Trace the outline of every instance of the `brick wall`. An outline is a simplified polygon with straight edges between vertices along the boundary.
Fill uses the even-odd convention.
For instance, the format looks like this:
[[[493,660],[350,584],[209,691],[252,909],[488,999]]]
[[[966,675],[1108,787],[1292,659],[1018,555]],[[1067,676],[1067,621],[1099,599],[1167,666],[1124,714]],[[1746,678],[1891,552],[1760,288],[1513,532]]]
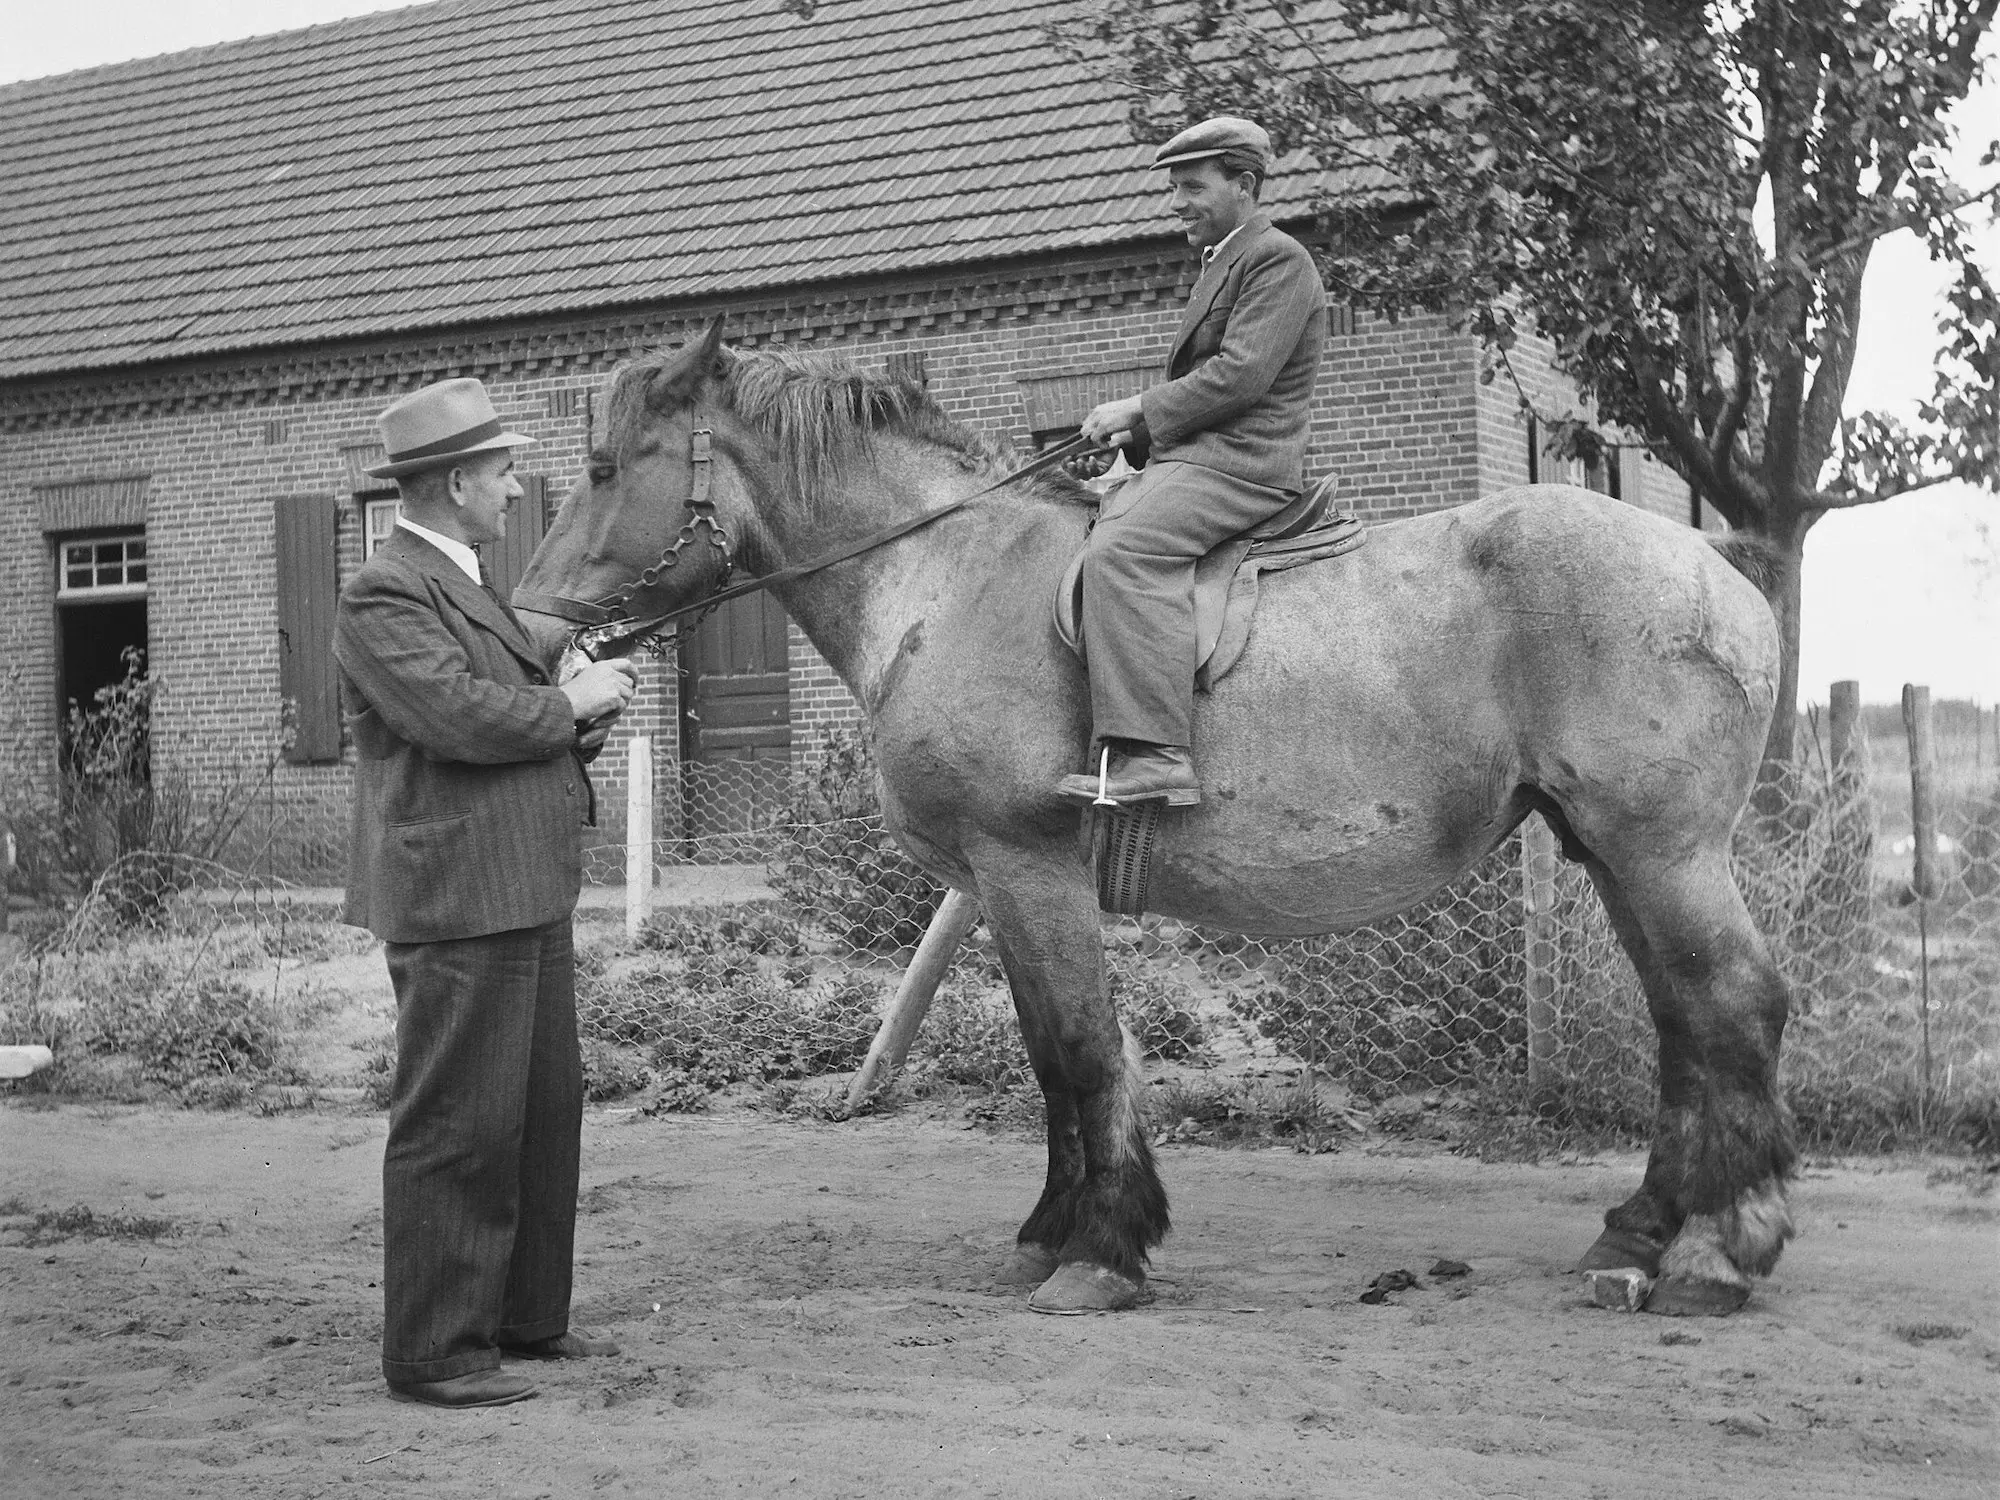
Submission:
[[[452,374],[481,375],[506,423],[542,440],[516,457],[522,473],[548,475],[558,494],[579,467],[588,441],[586,401],[619,357],[685,336],[720,309],[737,344],[839,348],[870,364],[894,354],[921,354],[931,392],[949,412],[1026,448],[1032,432],[1024,382],[1077,373],[1145,383],[1162,366],[1191,278],[1178,248],[1149,259],[1107,256],[1077,268],[1021,267],[964,281],[863,287],[838,297],[679,311],[618,322],[554,324],[465,335],[455,343],[306,351],[288,360],[137,373],[0,391],[0,646],[12,668],[0,685],[0,752],[12,766],[47,765],[56,735],[53,563],[29,493],[36,483],[108,473],[150,473],[150,662],[168,685],[155,729],[158,763],[185,768],[207,786],[255,785],[241,857],[279,876],[337,882],[350,772],[348,765],[298,766],[280,761],[273,496],[303,492],[337,495],[340,579],[360,563],[363,518],[342,449],[374,442],[373,417],[398,393]],[[1310,476],[1338,475],[1341,505],[1377,521],[1456,504],[1519,476],[1507,470],[1509,408],[1477,380],[1476,347],[1435,317],[1388,321],[1336,317],[1315,401]],[[598,769],[601,843],[623,839],[626,734],[654,736],[660,826],[674,826],[678,740],[677,684],[666,664],[648,663],[640,696]],[[789,644],[795,757],[831,727],[859,719],[852,697],[795,626]]]
[[[1530,426],[1523,398],[1539,413],[1552,417],[1589,414],[1589,403],[1580,399],[1571,382],[1554,368],[1552,345],[1534,334],[1524,333],[1504,360],[1476,356],[1481,371],[1490,370],[1493,378],[1481,385],[1475,375],[1476,406],[1475,421],[1479,444],[1478,493],[1483,494],[1529,481]],[[1677,522],[1686,523],[1690,515],[1690,493],[1683,479],[1625,434],[1612,434],[1627,439],[1609,461],[1618,464],[1622,499]],[[1604,474],[1590,475],[1580,463],[1558,460],[1543,451],[1536,461],[1539,480],[1604,488],[1608,480]]]

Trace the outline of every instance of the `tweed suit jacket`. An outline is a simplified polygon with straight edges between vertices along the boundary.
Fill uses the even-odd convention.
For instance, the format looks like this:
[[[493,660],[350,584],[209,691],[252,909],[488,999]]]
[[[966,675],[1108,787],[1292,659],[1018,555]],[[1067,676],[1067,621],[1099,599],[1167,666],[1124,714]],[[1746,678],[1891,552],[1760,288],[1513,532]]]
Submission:
[[[1260,212],[1252,215],[1202,272],[1195,285],[1169,357],[1166,382],[1142,393],[1147,461],[1186,461],[1273,489],[1300,491],[1310,424],[1310,402],[1326,334],[1325,292],[1310,253]]]
[[[399,527],[341,592],[334,645],[343,709],[358,753],[344,919],[398,944],[464,938],[543,925],[572,913],[580,886],[580,830],[593,805],[568,696],[550,682],[518,621],[435,546]]]

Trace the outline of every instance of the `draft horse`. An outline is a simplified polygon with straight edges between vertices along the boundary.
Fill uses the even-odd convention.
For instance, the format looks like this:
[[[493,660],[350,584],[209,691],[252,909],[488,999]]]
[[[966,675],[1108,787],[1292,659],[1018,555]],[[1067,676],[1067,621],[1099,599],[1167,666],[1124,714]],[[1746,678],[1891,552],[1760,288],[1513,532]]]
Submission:
[[[1579,488],[1545,484],[1378,526],[1358,553],[1267,578],[1246,657],[1199,705],[1194,733],[1203,802],[1161,820],[1149,906],[1161,913],[1256,936],[1339,933],[1410,907],[1478,862],[1533,810],[1550,820],[1567,858],[1583,863],[1641,980],[1658,1037],[1660,1093],[1650,1158],[1639,1189],[1609,1212],[1584,1267],[1639,1266],[1658,1277],[1651,1308],[1676,1314],[1731,1312],[1773,1266],[1791,1229],[1785,1198],[1796,1147],[1775,1077],[1789,997],[1731,877],[1730,836],[1751,790],[1776,692],[1778,629],[1745,559],[1685,528]],[[550,658],[574,637],[617,652],[647,618],[703,599],[731,572],[763,578],[866,709],[878,759],[883,813],[900,846],[938,879],[977,898],[996,941],[1047,1112],[1048,1179],[1002,1275],[1039,1284],[1030,1305],[1057,1313],[1120,1308],[1140,1300],[1148,1254],[1169,1229],[1168,1201],[1141,1123],[1141,1080],[1107,996],[1088,837],[1053,787],[1084,763],[1091,736],[1085,673],[1052,628],[1052,591],[1087,530],[1086,496],[1060,475],[991,490],[1020,461],[946,415],[916,383],[832,356],[724,349],[719,321],[701,340],[625,364],[609,379],[606,428],[526,573],[515,601]],[[949,514],[857,551],[874,534],[971,498]]]

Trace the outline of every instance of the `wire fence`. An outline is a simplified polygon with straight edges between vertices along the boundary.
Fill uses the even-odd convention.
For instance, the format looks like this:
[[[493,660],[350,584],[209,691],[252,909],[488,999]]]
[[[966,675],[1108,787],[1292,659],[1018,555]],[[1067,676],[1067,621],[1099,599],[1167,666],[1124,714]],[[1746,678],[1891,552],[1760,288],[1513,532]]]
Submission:
[[[1104,919],[1107,967],[1114,1000],[1151,1055],[1194,1068],[1244,1056],[1325,1082],[1358,1108],[1454,1107],[1646,1135],[1655,1093],[1655,1039],[1638,982],[1580,869],[1559,864],[1534,818],[1478,867],[1413,911],[1342,936],[1280,941],[1247,938],[1161,917]],[[580,954],[580,1016],[594,1092],[644,1090],[678,1108],[732,1084],[773,1085],[854,1067],[943,892],[897,850],[874,812],[865,745],[839,740],[776,791],[770,777],[702,783],[698,766],[679,777],[645,849],[658,883],[644,924],[628,938],[613,904],[586,899]],[[1932,887],[1920,899],[1914,886],[1907,755],[1895,741],[1861,732],[1833,770],[1822,761],[1745,816],[1735,848],[1738,882],[1794,993],[1782,1077],[1808,1144],[1870,1149],[1947,1138],[2000,1148],[2000,774],[1977,741],[1939,743]],[[0,1039],[115,1050],[136,1022],[89,1029],[92,996],[154,984],[181,996],[174,1080],[198,1077],[201,1051],[224,1072],[261,1056],[267,1078],[285,1072],[251,1018],[260,993],[282,1011],[289,973],[304,974],[337,940],[317,936],[294,883],[222,862],[141,851],[117,861],[83,898],[18,937],[0,972]],[[1029,1080],[992,943],[977,929],[954,961],[914,1050],[908,1078],[1022,1086]],[[295,871],[337,871],[343,807],[273,799],[252,836],[312,853]],[[587,879],[616,888],[635,851],[609,842],[586,852]],[[705,831],[689,835],[676,809],[688,798],[706,802]],[[730,806],[727,786],[752,788]]]

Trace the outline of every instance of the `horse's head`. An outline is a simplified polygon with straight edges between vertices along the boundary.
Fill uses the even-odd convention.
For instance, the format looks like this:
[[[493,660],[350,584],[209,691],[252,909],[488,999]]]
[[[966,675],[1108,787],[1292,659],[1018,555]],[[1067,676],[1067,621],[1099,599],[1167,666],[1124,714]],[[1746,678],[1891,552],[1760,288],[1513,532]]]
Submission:
[[[715,399],[732,358],[721,346],[722,320],[717,319],[698,342],[622,365],[607,381],[604,427],[516,590],[515,606],[539,649],[551,664],[580,626],[596,656],[615,654],[643,630],[643,623],[700,600],[720,587],[733,567],[753,565],[763,549],[761,528],[747,501],[757,484],[744,481],[765,459],[743,440],[744,430]]]

